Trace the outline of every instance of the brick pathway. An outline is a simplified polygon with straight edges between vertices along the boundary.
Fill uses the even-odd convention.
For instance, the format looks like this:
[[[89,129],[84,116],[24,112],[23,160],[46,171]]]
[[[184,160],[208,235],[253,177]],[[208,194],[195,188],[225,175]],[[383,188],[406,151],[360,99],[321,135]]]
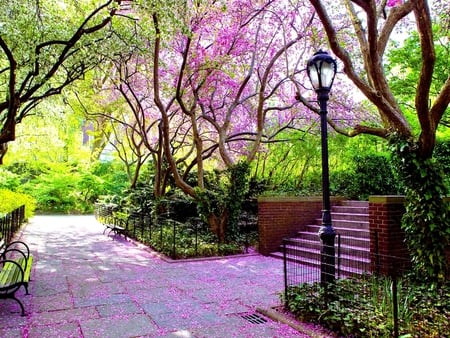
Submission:
[[[257,307],[267,308],[280,304],[278,294],[283,288],[283,274],[282,261],[258,255],[234,258],[177,263],[165,262],[150,252],[122,240],[114,240],[102,234],[103,227],[91,216],[36,216],[26,225],[22,237],[29,245],[35,259],[29,296],[19,293],[18,297],[24,301],[27,317],[20,317],[18,304],[10,300],[0,300],[0,337],[121,337],[228,337],[306,337],[284,324],[276,322],[259,314],[256,320],[263,323],[251,323],[245,316],[253,317]]]

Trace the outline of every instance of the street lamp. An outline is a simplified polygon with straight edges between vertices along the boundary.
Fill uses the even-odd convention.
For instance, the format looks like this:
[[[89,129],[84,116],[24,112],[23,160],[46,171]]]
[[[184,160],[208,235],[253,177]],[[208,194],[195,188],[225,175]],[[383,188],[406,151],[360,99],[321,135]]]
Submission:
[[[337,68],[336,61],[326,52],[319,50],[307,61],[307,73],[316,93],[320,108],[321,126],[322,158],[322,181],[323,199],[322,224],[319,230],[319,237],[322,243],[321,254],[321,282],[322,286],[326,286],[335,281],[335,251],[334,244],[336,233],[332,225],[330,206],[330,189],[329,176],[328,153],[327,130],[327,102],[329,98],[329,94],[334,80]]]

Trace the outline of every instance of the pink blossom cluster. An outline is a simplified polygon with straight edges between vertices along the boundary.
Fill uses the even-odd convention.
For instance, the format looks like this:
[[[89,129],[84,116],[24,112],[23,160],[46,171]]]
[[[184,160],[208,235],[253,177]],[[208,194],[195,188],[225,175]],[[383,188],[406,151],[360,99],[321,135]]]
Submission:
[[[246,0],[218,1],[211,0],[186,7],[183,26],[162,36],[158,60],[159,64],[153,64],[152,55],[136,55],[129,61],[119,65],[115,81],[115,91],[121,93],[133,110],[142,113],[149,124],[154,123],[154,127],[147,130],[149,140],[156,144],[160,141],[155,121],[161,121],[164,114],[168,116],[172,144],[189,146],[196,129],[205,150],[222,143],[220,155],[216,154],[220,161],[254,155],[262,146],[261,142],[287,126],[311,123],[312,112],[296,101],[295,96],[300,85],[313,95],[304,69],[307,59],[318,49],[322,47],[324,36],[308,1],[304,0],[293,3],[280,1],[267,2]],[[349,93],[348,85],[342,84],[337,77],[333,91],[335,96],[343,99],[333,101],[333,117],[346,123],[352,122],[359,118],[354,112],[358,107]],[[154,87],[157,87],[165,111],[155,104]],[[146,41],[150,52],[156,41]],[[155,82],[155,73],[159,81]]]

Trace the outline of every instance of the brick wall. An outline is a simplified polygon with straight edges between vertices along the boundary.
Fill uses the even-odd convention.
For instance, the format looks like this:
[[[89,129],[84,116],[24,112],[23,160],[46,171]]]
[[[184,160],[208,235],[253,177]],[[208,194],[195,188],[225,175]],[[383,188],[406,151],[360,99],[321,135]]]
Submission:
[[[268,255],[272,252],[277,251],[282,242],[283,238],[295,235],[299,231],[303,230],[306,225],[316,224],[316,219],[321,217],[322,201],[322,197],[262,197],[258,199],[258,217],[259,239],[259,252],[264,255]]]
[[[372,271],[384,274],[391,274],[397,270],[401,269],[409,259],[408,251],[405,242],[405,236],[404,232],[401,228],[401,219],[405,211],[404,204],[404,196],[369,196],[369,213],[370,245]]]
[[[373,272],[378,272],[382,274],[391,274],[399,271],[410,263],[404,232],[401,228],[401,219],[405,211],[403,196],[383,196],[369,196],[369,222],[370,236],[371,268]],[[307,225],[316,224],[316,219],[321,218],[322,201],[321,197],[263,197],[258,199],[259,250],[261,254],[266,255],[278,250],[283,238],[295,235],[299,231],[303,230]],[[450,260],[450,247],[446,253]],[[339,199],[333,199],[334,203]]]

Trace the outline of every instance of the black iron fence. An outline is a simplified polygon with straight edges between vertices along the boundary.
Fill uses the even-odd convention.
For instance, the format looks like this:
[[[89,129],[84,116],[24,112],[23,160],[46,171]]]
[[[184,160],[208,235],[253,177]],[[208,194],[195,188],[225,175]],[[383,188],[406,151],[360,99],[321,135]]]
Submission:
[[[216,236],[212,234],[208,226],[198,218],[190,218],[184,222],[180,222],[170,217],[170,214],[157,215],[137,214],[131,214],[127,221],[128,230],[127,232],[129,236],[151,247],[155,250],[168,256],[174,259],[218,255],[225,252],[227,248],[219,243]]]
[[[365,310],[360,309],[362,305],[367,306],[375,313],[381,314],[376,318],[384,318],[381,322],[366,318],[374,322],[369,325],[379,325],[381,332],[389,332],[388,337],[399,337],[399,323],[408,319],[404,317],[411,316],[411,311],[405,308],[412,290],[408,290],[409,284],[404,277],[410,271],[411,261],[403,257],[383,256],[376,253],[370,253],[369,242],[365,246],[360,242],[348,242],[342,243],[342,239],[337,235],[335,245],[335,274],[334,282],[327,285],[323,285],[323,269],[321,257],[320,242],[316,243],[301,239],[286,239],[283,244],[284,250],[284,273],[285,281],[284,299],[286,307],[295,308],[301,312],[302,310],[315,312],[320,317],[319,312],[325,318],[327,313],[335,312],[339,314],[327,321],[332,326],[335,319],[337,325],[356,325],[353,316],[354,311],[363,321]],[[381,275],[378,270],[380,261],[389,264],[388,268],[384,267],[383,271],[388,271],[387,275]],[[353,323],[345,323],[346,318]]]
[[[216,235],[213,234],[208,224],[204,223],[200,218],[194,217],[190,217],[182,221],[177,221],[175,216],[168,212],[157,214],[153,212],[141,212],[137,211],[126,213],[119,211],[117,206],[113,204],[99,204],[95,205],[95,215],[98,221],[104,224],[116,224],[126,229],[126,235],[174,259],[215,256],[243,253],[247,252],[251,241],[257,232],[257,219],[244,215],[239,223],[240,231],[240,237],[236,239],[232,244],[220,243]]]
[[[20,229],[25,219],[25,205],[23,205],[9,213],[0,216],[0,227],[1,239],[5,241],[6,243],[10,242],[16,232]]]

